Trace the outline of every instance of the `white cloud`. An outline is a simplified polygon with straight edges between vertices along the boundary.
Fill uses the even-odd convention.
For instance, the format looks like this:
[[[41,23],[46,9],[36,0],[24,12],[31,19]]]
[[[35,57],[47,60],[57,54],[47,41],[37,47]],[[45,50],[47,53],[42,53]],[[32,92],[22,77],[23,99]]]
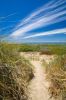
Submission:
[[[24,37],[24,39],[32,38],[40,36],[50,35],[63,33],[66,34],[66,28],[62,28],[64,29],[58,29],[50,31],[38,33],[37,34]]]
[[[22,36],[25,34],[27,34],[27,32],[31,31],[38,28],[45,27],[52,24],[60,22],[64,20],[66,20],[66,14],[66,10],[64,10],[66,7],[66,6],[62,5],[65,3],[66,3],[66,1],[65,0],[63,1],[64,0],[59,0],[55,2],[53,0],[51,1],[44,6],[40,8],[31,14],[23,20],[20,22],[22,23],[20,23],[16,26],[15,31],[14,31],[9,35],[12,37],[17,38],[15,37],[19,38],[17,37]],[[47,12],[47,13],[44,12],[48,11]],[[65,16],[63,16],[64,14]]]
[[[11,14],[10,14],[6,16],[0,17],[0,21],[1,21],[10,17],[16,14],[17,13],[13,13]]]
[[[51,21],[53,23],[55,22],[55,20],[53,21],[53,19],[54,19],[64,14],[66,14],[66,11],[61,12],[48,17],[39,18],[38,20],[36,20],[36,22],[33,22],[29,24],[24,26],[25,26],[19,29],[12,33],[11,36],[16,37],[16,36],[22,36],[25,33],[34,29],[44,26],[49,25],[49,23],[51,24]],[[48,23],[48,22],[50,22]],[[59,20],[58,21],[59,21]]]

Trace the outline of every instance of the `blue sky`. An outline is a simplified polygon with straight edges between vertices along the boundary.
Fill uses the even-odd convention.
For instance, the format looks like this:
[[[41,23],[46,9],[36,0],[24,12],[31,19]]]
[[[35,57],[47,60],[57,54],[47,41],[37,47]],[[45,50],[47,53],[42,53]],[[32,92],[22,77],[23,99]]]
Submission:
[[[22,42],[20,43],[25,42],[66,42],[66,0],[0,0],[0,37],[4,37],[2,39],[6,41],[15,42]]]

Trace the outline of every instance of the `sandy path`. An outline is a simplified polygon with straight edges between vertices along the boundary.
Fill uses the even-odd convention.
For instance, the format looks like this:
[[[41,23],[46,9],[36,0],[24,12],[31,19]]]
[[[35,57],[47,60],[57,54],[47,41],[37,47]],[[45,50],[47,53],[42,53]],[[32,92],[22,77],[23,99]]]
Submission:
[[[49,84],[45,78],[46,78],[46,76],[42,66],[41,65],[40,61],[31,61],[31,62],[34,67],[34,70],[35,74],[34,72],[35,77],[33,79],[30,83],[28,87],[28,100],[49,100],[50,97],[48,91]]]
[[[27,89],[28,96],[28,100],[53,100],[55,99],[50,99],[50,93],[49,95],[48,90],[50,83],[46,80],[46,76],[44,68],[41,64],[41,61],[44,60],[48,63],[53,59],[53,56],[41,55],[38,54],[40,53],[35,53],[31,52],[29,53],[23,52],[22,51],[20,55],[25,57],[25,58],[30,60],[31,63],[34,67],[34,76],[35,76],[30,82]]]
[[[63,99],[58,99],[50,98],[50,93],[49,95],[48,89],[50,85],[50,81],[49,83],[46,79],[46,74],[44,68],[41,64],[42,60],[45,60],[47,62],[45,63],[50,63],[54,58],[54,56],[44,55],[40,55],[39,52],[34,52],[36,53],[30,52],[31,53],[21,52],[20,55],[25,57],[26,59],[30,59],[29,60],[34,67],[34,76],[35,76],[30,82],[27,89],[28,99],[29,100],[61,100]]]

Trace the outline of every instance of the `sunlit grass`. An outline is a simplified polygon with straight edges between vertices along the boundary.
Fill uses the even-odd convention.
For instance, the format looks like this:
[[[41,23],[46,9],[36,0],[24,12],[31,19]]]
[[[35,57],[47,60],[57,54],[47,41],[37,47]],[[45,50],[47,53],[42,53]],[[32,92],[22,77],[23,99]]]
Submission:
[[[23,57],[20,57],[18,50],[18,49],[17,45],[13,44],[9,45],[11,44],[5,43],[0,43],[0,100],[27,100],[27,93],[26,95],[27,86],[29,82],[33,77],[33,70],[32,70],[30,62]]]
[[[49,90],[51,94],[51,97],[55,97],[55,98],[59,96],[60,95],[62,95],[63,98],[65,98],[66,92],[66,46],[65,44],[61,45],[60,44],[58,45],[57,45],[53,44],[55,45],[37,44],[13,44],[1,42],[0,45],[0,99],[9,100],[27,100],[27,86],[29,82],[33,77],[33,71],[32,66],[28,60],[23,57],[20,56],[20,52],[40,52],[40,55],[54,55],[54,57],[55,57],[53,61],[48,64],[44,61],[43,60],[44,66],[46,66],[47,79],[49,79],[51,82],[51,86],[50,84]]]
[[[50,94],[51,92],[51,97],[57,98],[59,96],[60,97],[61,95],[62,100],[65,100],[66,96],[66,55],[62,55],[60,56],[56,56],[54,60],[50,63],[48,64],[44,64],[46,65],[46,69],[45,67],[47,75],[47,79],[51,82],[49,89]]]

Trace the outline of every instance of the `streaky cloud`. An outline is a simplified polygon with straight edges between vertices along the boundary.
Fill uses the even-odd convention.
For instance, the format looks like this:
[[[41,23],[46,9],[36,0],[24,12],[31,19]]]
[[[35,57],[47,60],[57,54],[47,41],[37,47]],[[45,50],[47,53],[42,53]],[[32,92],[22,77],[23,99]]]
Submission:
[[[14,13],[10,14],[6,16],[0,18],[0,21],[4,20],[16,14],[17,13]]]
[[[0,29],[0,32],[7,29],[15,27],[12,25],[8,26],[7,26]]]
[[[37,28],[47,25],[49,25],[49,23],[47,22],[51,21],[56,18],[62,16],[60,15],[66,14],[66,11],[62,11],[64,12],[61,12],[57,14],[52,15],[52,16],[40,18],[35,22],[31,23],[27,25],[24,26],[26,27],[23,27],[11,34],[11,36],[15,36],[13,37],[18,36],[19,36],[25,33],[26,32],[30,31]],[[51,23],[53,23],[56,21],[54,20],[55,21]],[[58,19],[58,21],[59,21],[59,20]]]
[[[27,17],[22,20],[21,21],[16,27],[16,29],[25,24],[32,20],[34,17],[39,16],[37,15],[44,11],[50,6],[53,6],[51,5],[55,2],[52,0],[53,1],[49,2],[43,6],[36,10],[32,13],[27,16]]]
[[[64,29],[58,29],[50,31],[45,32],[37,33],[34,35],[32,35],[24,37],[24,39],[32,38],[40,36],[44,36],[48,35],[59,34],[63,33],[66,34],[66,28],[62,28]]]
[[[17,38],[15,37],[19,38],[17,37],[22,36],[25,34],[26,34],[27,36],[28,32],[32,31],[36,29],[38,29],[42,27],[48,27],[46,26],[50,25],[61,22],[61,21],[65,21],[66,19],[66,6],[62,4],[65,4],[66,2],[66,0],[62,1],[64,0],[59,0],[55,2],[54,0],[53,0],[49,2],[45,5],[44,5],[38,9],[34,12],[32,13],[28,16],[22,20],[21,20],[20,24],[19,22],[18,24],[15,28],[14,30],[10,35],[10,37]],[[63,31],[60,29],[59,29],[59,30]]]
[[[18,26],[21,26],[27,23],[32,20],[33,17],[34,19],[34,16],[36,20],[36,16],[37,16],[41,13],[47,10],[51,10],[52,8],[52,11],[54,7],[55,8],[63,4],[64,3],[66,3],[66,1],[59,0],[59,2],[58,0],[55,4],[54,1],[52,1],[40,8],[38,10],[31,14],[23,20],[22,21]],[[64,6],[59,9],[58,10],[58,11],[66,7],[66,6]],[[53,5],[53,3],[54,3],[54,4]]]

